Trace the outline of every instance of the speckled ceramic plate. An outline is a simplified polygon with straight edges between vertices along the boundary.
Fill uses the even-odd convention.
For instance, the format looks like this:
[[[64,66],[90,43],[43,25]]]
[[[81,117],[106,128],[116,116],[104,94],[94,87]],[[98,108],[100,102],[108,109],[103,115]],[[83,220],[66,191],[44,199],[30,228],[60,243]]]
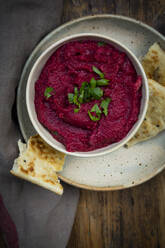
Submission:
[[[127,149],[123,147],[118,150],[107,155],[94,158],[78,158],[71,156],[67,156],[63,171],[59,175],[62,180],[77,187],[94,190],[111,190],[122,189],[137,185],[148,180],[157,174],[165,168],[165,132],[162,132],[156,137],[148,141],[139,144]],[[165,38],[159,33],[150,27],[138,21],[126,17],[110,15],[95,15],[97,16],[84,17],[65,24],[56,29],[45,37],[37,46],[29,58],[23,70],[18,89],[17,102],[17,109],[20,126],[23,136],[27,140],[31,135],[36,134],[28,116],[25,100],[25,90],[28,76],[33,64],[40,54],[50,45],[54,42],[62,38],[72,34],[83,33],[97,33],[107,35],[119,41],[129,48],[137,57],[143,56],[151,45],[156,41],[165,49]]]

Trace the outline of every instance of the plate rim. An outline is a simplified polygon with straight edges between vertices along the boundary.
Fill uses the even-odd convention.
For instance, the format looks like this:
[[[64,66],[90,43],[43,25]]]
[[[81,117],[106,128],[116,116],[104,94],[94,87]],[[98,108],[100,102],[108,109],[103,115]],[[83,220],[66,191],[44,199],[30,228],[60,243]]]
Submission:
[[[103,191],[101,192],[108,191],[117,191],[131,188],[137,186],[138,186],[148,181],[156,176],[160,173],[165,169],[165,164],[163,164],[157,171],[156,169],[156,173],[151,173],[147,178],[146,176],[145,180],[142,179],[137,182],[133,184],[131,183],[126,186],[125,185],[111,186],[102,186],[104,187],[93,186],[77,183],[72,180],[65,177],[58,173],[57,173],[59,178],[64,182],[68,184],[77,188],[93,191]]]
[[[20,107],[19,99],[20,93],[22,87],[23,81],[24,76],[31,60],[35,57],[36,52],[45,42],[47,40],[55,33],[56,33],[65,28],[68,26],[72,25],[75,23],[81,22],[88,19],[107,18],[107,19],[112,18],[128,21],[144,27],[145,28],[146,28],[161,38],[165,43],[165,37],[158,31],[152,27],[139,20],[129,17],[121,15],[107,14],[97,14],[95,15],[88,15],[83,17],[77,18],[72,19],[71,21],[65,22],[61,25],[60,25],[44,36],[38,43],[32,51],[25,63],[23,67],[18,85],[17,92],[16,101],[17,115],[20,128],[22,134],[24,139],[26,140],[25,138],[26,136],[24,131],[23,124],[21,121],[19,112],[20,113],[21,112]],[[78,188],[95,191],[112,191],[126,189],[134,187],[143,183],[144,183],[152,178],[157,175],[165,169],[165,165],[164,163],[161,167],[152,173],[147,177],[133,184],[114,186],[106,186],[100,187],[87,185],[78,183],[59,174],[58,175],[60,179],[66,183],[67,183]]]

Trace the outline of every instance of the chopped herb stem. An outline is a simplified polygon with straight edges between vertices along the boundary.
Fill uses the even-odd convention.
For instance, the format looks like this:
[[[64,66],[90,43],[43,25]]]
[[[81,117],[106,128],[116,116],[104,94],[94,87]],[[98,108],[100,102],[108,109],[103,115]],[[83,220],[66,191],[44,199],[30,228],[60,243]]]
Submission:
[[[94,72],[100,76],[100,78],[104,78],[104,74],[96,67],[94,65],[92,68]]]
[[[78,96],[78,88],[76,87],[75,86],[74,91],[75,95]]]
[[[99,86],[105,86],[109,84],[109,80],[107,79],[100,79],[96,81],[96,85]]]
[[[73,112],[78,113],[80,109],[80,108],[77,108],[73,110],[75,111]]]
[[[84,90],[82,90],[81,94],[79,96],[78,101],[81,103],[83,103],[84,94]]]
[[[91,120],[94,121],[99,121],[101,116],[99,113],[97,117],[92,115],[90,111],[88,109],[88,114]]]

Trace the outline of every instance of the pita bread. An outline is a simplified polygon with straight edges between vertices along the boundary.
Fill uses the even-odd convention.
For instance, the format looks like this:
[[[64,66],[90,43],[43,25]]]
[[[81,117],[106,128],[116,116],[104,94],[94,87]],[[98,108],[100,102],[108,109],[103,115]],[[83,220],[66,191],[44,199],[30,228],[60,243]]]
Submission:
[[[147,54],[146,54],[142,60],[142,64],[144,69],[147,76],[147,78],[152,79],[156,81],[162,85],[165,86],[165,51],[160,47],[158,43],[154,43],[149,49]]]
[[[39,135],[30,137],[27,146],[19,140],[18,143],[20,154],[18,158],[14,162],[13,169],[12,167],[11,173],[16,176],[22,178],[40,186],[41,186],[58,194],[62,194],[64,192],[57,175],[56,172],[61,171],[64,163],[65,155],[49,146]]]
[[[135,135],[125,146],[129,147],[137,143],[142,141],[147,140],[155,136],[160,132],[165,129],[165,87],[164,87],[155,81],[151,79],[148,80],[149,86],[149,103],[148,108],[145,119],[139,129]]]

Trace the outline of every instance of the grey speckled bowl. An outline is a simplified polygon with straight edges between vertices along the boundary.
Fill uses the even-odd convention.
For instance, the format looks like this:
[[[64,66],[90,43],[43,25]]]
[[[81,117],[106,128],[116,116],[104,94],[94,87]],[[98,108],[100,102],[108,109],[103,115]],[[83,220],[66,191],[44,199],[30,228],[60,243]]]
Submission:
[[[39,57],[34,64],[28,78],[26,90],[26,102],[29,116],[32,123],[37,133],[50,145],[54,148],[60,151],[70,155],[82,157],[91,157],[103,155],[113,151],[124,145],[136,133],[142,122],[145,116],[148,104],[149,93],[147,79],[141,64],[134,54],[130,50],[120,43],[106,36],[98,34],[84,33],[80,34],[72,35],[62,39],[56,42],[47,48]],[[140,112],[138,120],[131,129],[125,138],[118,142],[107,146],[103,148],[88,152],[69,152],[65,149],[64,145],[54,139],[50,133],[46,130],[38,120],[37,117],[34,104],[34,93],[35,95],[34,87],[35,83],[39,76],[43,67],[48,59],[54,52],[56,50],[62,45],[71,41],[80,40],[87,40],[87,39],[103,41],[112,45],[119,50],[125,52],[129,58],[132,62],[136,70],[137,74],[142,76],[142,96]]]

